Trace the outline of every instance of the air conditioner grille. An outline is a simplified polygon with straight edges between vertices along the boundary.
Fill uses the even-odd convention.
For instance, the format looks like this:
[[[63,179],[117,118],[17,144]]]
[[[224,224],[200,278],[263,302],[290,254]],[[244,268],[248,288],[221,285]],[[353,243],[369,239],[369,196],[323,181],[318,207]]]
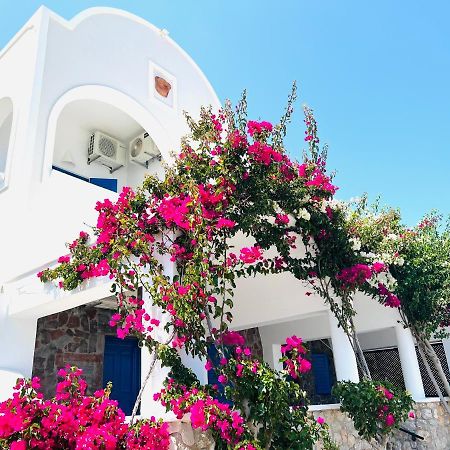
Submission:
[[[132,157],[136,157],[141,153],[143,145],[142,139],[138,138],[133,142],[133,144],[131,148],[131,155]]]
[[[109,139],[105,137],[101,137],[99,141],[99,150],[103,155],[108,157],[111,158],[115,158],[117,150],[116,145],[114,142]]]
[[[92,155],[94,152],[94,148],[95,134],[92,134],[90,138],[88,153],[88,155]]]

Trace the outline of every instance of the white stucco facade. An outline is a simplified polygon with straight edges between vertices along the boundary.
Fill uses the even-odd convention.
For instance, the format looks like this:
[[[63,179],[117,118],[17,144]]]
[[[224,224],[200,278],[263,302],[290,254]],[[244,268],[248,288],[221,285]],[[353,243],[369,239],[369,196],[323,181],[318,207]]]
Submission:
[[[186,110],[195,116],[203,105],[221,106],[211,85],[196,64],[167,34],[143,20],[126,12],[108,8],[89,9],[67,21],[42,6],[0,53],[0,208],[1,214],[0,233],[0,368],[3,372],[2,388],[18,375],[31,375],[37,320],[41,317],[109,296],[109,283],[104,280],[91,281],[71,293],[62,292],[51,285],[44,285],[35,277],[38,271],[53,264],[59,256],[66,253],[65,242],[96,221],[94,203],[107,197],[113,199],[116,194],[86,181],[96,177],[110,177],[109,169],[99,164],[87,164],[87,143],[93,131],[98,130],[128,145],[139,133],[148,132],[161,153],[162,161],[169,163],[187,129],[182,112]],[[266,361],[276,367],[276,349],[288,335],[297,334],[306,340],[331,339],[338,379],[357,379],[356,363],[353,354],[322,300],[314,295],[306,296],[307,288],[288,274],[240,280],[237,287],[234,327],[239,330],[259,326]],[[402,366],[410,375],[404,379],[417,399],[424,395],[416,361],[407,362],[409,352],[414,345],[411,338],[398,329],[398,313],[362,296],[354,301],[357,311],[356,323],[364,349],[399,346]],[[119,187],[139,185],[146,173],[163,174],[163,168],[157,159],[146,168],[129,161],[113,175]],[[160,98],[154,93],[154,75],[165,77],[172,87],[168,98]],[[206,380],[203,362],[185,359],[202,380]],[[142,414],[155,414],[154,404],[143,401]],[[449,344],[445,343],[445,349],[450,355]]]

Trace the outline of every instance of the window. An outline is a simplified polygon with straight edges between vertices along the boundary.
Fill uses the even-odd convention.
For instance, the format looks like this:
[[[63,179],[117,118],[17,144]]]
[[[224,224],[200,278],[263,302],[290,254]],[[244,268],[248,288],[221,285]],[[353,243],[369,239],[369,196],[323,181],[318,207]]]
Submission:
[[[330,395],[332,388],[332,383],[329,360],[327,355],[323,353],[312,353],[311,356],[312,369],[314,377],[315,394],[320,395]]]

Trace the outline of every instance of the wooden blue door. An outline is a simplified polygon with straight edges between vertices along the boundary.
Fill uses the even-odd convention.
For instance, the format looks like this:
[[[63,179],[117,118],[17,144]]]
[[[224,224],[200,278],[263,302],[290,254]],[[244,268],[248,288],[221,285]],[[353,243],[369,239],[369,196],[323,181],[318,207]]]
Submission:
[[[108,381],[112,382],[113,386],[110,398],[118,401],[120,407],[126,415],[131,415],[134,404],[140,388],[141,366],[141,352],[138,346],[138,342],[135,338],[120,339],[114,336],[105,336],[104,364],[103,373],[103,384],[105,387]]]

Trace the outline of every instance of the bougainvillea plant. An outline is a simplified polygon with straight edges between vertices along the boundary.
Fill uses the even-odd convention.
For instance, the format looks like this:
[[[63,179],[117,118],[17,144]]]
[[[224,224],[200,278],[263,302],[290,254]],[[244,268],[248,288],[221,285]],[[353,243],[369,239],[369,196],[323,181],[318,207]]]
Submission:
[[[284,361],[286,370],[280,374],[270,369],[263,363],[250,359],[235,333],[228,330],[232,319],[233,297],[236,278],[290,272],[298,279],[305,281],[324,298],[349,337],[364,377],[371,377],[355,331],[352,298],[357,289],[373,293],[373,282],[383,276],[387,266],[376,262],[368,263],[366,257],[358,252],[345,225],[347,217],[346,207],[332,198],[337,189],[326,169],[326,152],[320,150],[316,123],[311,110],[305,106],[306,141],[309,149],[301,163],[291,160],[284,149],[283,140],[295,97],[295,88],[289,99],[286,112],[278,125],[247,120],[245,95],[234,112],[228,104],[217,115],[204,108],[198,121],[186,116],[192,134],[182,142],[181,151],[172,166],[166,168],[164,180],[149,176],[139,189],[124,188],[116,202],[108,200],[97,203],[98,218],[92,237],[83,231],[69,247],[69,254],[61,257],[57,266],[37,274],[43,282],[55,282],[61,289],[72,290],[93,277],[110,277],[113,291],[117,298],[118,308],[110,320],[119,337],[134,336],[165,366],[176,361],[177,373],[190,380],[189,385],[173,377],[169,379],[162,399],[169,408],[191,414],[191,421],[213,430],[219,442],[230,449],[240,445],[280,449],[280,442],[291,442],[293,448],[307,448],[320,435],[325,436],[326,426],[319,427],[308,415],[305,400],[286,376],[299,376],[310,367],[303,356],[298,338],[292,337],[286,345],[294,345]],[[225,393],[236,405],[229,410],[215,398],[210,386],[200,387],[180,366],[175,350],[206,358],[209,345],[215,345],[223,364],[218,382],[227,386]],[[387,307],[399,306],[387,283],[378,294]],[[250,398],[250,385],[271,393],[264,402],[259,391]],[[269,414],[282,414],[289,419],[285,425]],[[167,271],[167,260],[176,267],[176,275]],[[226,350],[230,345],[237,352],[228,357]],[[164,323],[155,311],[155,305],[163,313]],[[161,339],[160,327],[165,329],[166,337]],[[300,404],[288,405],[290,397]],[[243,238],[246,243],[235,248]]]
[[[359,435],[368,440],[375,438],[379,441],[383,442],[387,435],[392,429],[397,428],[409,417],[414,419],[414,414],[411,410],[413,403],[411,396],[403,391],[396,388],[391,384],[386,382],[381,384],[367,379],[358,383],[350,382],[340,382],[333,390],[334,394],[341,400],[341,410],[347,412],[352,419]]]
[[[450,228],[442,223],[442,218],[434,212],[424,217],[416,227],[410,228],[402,224],[399,212],[392,209],[383,209],[377,205],[367,206],[367,199],[363,198],[348,217],[348,227],[363,252],[374,260],[382,261],[388,269],[387,276],[384,282],[373,286],[375,297],[385,293],[385,284],[389,284],[390,288],[386,295],[400,304],[399,312],[404,326],[409,328],[416,340],[420,354],[429,375],[444,406],[450,415],[450,410],[436,379],[436,373],[444,388],[446,394],[450,397],[450,387],[441,364],[430,342],[434,338],[448,337],[447,328],[450,324]],[[434,372],[430,367],[430,362],[435,367]]]
[[[168,425],[153,418],[143,419],[132,425],[125,423],[125,415],[114,400],[109,399],[110,387],[95,392],[93,396],[86,396],[87,385],[82,376],[82,371],[74,367],[68,367],[60,370],[58,374],[62,379],[57,385],[55,398],[44,400],[42,394],[39,390],[40,386],[37,377],[30,380],[19,380],[12,399],[0,403],[0,448],[16,450],[36,449],[99,450],[134,449],[168,450],[170,445]]]

